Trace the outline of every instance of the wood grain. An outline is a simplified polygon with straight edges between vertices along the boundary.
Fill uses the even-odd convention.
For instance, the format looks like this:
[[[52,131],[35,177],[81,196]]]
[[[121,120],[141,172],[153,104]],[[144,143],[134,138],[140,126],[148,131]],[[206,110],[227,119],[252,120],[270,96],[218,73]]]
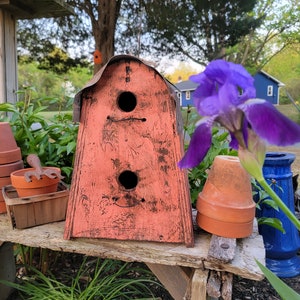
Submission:
[[[210,243],[211,235],[203,232],[200,234],[195,234],[195,247],[189,248],[182,244],[178,244],[140,241],[124,241],[104,239],[77,238],[66,241],[63,237],[65,222],[58,222],[25,229],[12,229],[7,214],[2,214],[0,217],[0,240],[3,242],[8,241],[34,247],[48,248],[57,251],[71,252],[85,254],[91,256],[121,260],[126,261],[136,261],[148,263],[168,265],[210,269],[220,271],[226,271],[253,280],[262,280],[264,277],[256,263],[255,259],[264,264],[265,260],[265,252],[262,237],[256,233],[247,238],[237,240],[237,245],[235,257],[230,263],[226,263],[210,261],[208,257],[208,252]]]

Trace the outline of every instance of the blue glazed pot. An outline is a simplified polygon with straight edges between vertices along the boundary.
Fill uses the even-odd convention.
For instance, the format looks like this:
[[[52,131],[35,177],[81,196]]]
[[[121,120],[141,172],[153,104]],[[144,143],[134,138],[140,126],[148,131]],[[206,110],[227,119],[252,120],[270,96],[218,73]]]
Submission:
[[[300,240],[299,233],[297,229],[281,210],[277,211],[269,206],[265,205],[261,205],[262,210],[257,212],[257,217],[268,217],[280,219],[286,232],[284,233],[274,228],[267,225],[259,225],[259,231],[263,238],[266,251],[266,266],[278,276],[284,278],[296,276],[300,274],[300,257],[296,255],[300,247]],[[295,159],[295,155],[290,153],[280,152],[267,152],[263,168],[263,173],[265,178],[272,188],[294,214],[295,212],[294,199],[294,195],[292,179],[291,165]]]

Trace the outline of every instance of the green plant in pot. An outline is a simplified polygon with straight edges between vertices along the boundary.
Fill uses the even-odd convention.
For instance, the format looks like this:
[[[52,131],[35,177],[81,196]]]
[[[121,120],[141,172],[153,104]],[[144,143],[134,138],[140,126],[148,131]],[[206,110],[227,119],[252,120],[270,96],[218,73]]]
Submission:
[[[44,117],[43,113],[48,110],[48,106],[39,105],[43,99],[32,99],[31,87],[19,92],[19,94],[23,94],[24,101],[20,101],[14,104],[8,103],[0,103],[0,121],[8,121],[11,126],[18,146],[20,147],[25,167],[29,167],[26,160],[27,155],[34,153],[38,156],[43,166],[48,167],[48,166],[60,168],[63,177],[65,182],[70,184],[73,170],[73,163],[78,130],[78,124],[72,122],[72,114],[63,112],[53,113],[53,117],[49,120]],[[58,100],[56,98],[48,99],[48,104]]]

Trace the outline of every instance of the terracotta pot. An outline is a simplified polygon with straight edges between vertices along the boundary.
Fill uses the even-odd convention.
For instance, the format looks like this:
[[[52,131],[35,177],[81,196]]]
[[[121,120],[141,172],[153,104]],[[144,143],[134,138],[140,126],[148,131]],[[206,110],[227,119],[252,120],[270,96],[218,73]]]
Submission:
[[[8,177],[0,177],[0,214],[5,213],[6,213],[7,209],[6,211],[6,206],[2,191],[2,189],[3,187],[11,184],[11,180],[9,175]]]
[[[18,170],[23,169],[24,167],[23,161],[21,160],[11,163],[3,164],[0,165],[0,178],[3,177],[9,177],[12,172]]]
[[[0,122],[0,164],[5,164],[18,161],[22,159],[21,154],[20,148],[17,145],[11,128],[9,123],[7,122]]]
[[[253,228],[253,222],[255,215],[255,204],[252,198],[252,193],[250,177],[248,173],[244,170],[239,161],[238,157],[226,156],[219,155],[215,158],[202,192],[198,196],[196,207],[198,212],[197,215],[197,222],[200,227],[209,232],[216,235],[231,238],[242,238],[251,235]]]
[[[60,180],[60,177],[50,178],[45,175],[41,175],[41,179],[37,179],[35,175],[30,177],[31,181],[27,182],[24,176],[25,173],[29,171],[35,171],[35,168],[28,168],[24,169],[15,171],[10,175],[11,181],[12,186],[16,189],[19,197],[25,197],[43,194],[52,193],[57,191],[57,187]],[[43,167],[42,170],[54,170],[52,171],[60,174],[60,169],[53,167]]]

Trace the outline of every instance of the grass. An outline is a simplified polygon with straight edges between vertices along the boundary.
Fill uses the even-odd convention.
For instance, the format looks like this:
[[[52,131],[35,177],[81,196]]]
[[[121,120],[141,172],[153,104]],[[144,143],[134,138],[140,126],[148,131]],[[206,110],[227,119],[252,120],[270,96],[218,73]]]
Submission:
[[[52,120],[54,116],[55,115],[59,114],[72,113],[72,111],[60,111],[62,112],[54,111],[43,111],[38,114],[42,116],[47,120]]]
[[[283,114],[295,122],[299,124],[300,124],[300,114],[299,112],[293,104],[283,104],[285,105],[280,105],[275,107]]]
[[[70,270],[59,270],[59,279],[49,272],[45,274],[33,267],[30,267],[30,274],[15,282],[6,281],[0,280],[0,282],[16,289],[20,292],[20,296],[24,299],[37,300],[54,300],[58,299],[63,300],[84,300],[103,299],[107,300],[124,299],[124,300],[137,299],[143,300],[150,299],[157,299],[153,293],[151,287],[155,292],[157,288],[164,289],[161,285],[150,271],[133,264],[114,260],[85,257],[76,274],[69,275]]]

